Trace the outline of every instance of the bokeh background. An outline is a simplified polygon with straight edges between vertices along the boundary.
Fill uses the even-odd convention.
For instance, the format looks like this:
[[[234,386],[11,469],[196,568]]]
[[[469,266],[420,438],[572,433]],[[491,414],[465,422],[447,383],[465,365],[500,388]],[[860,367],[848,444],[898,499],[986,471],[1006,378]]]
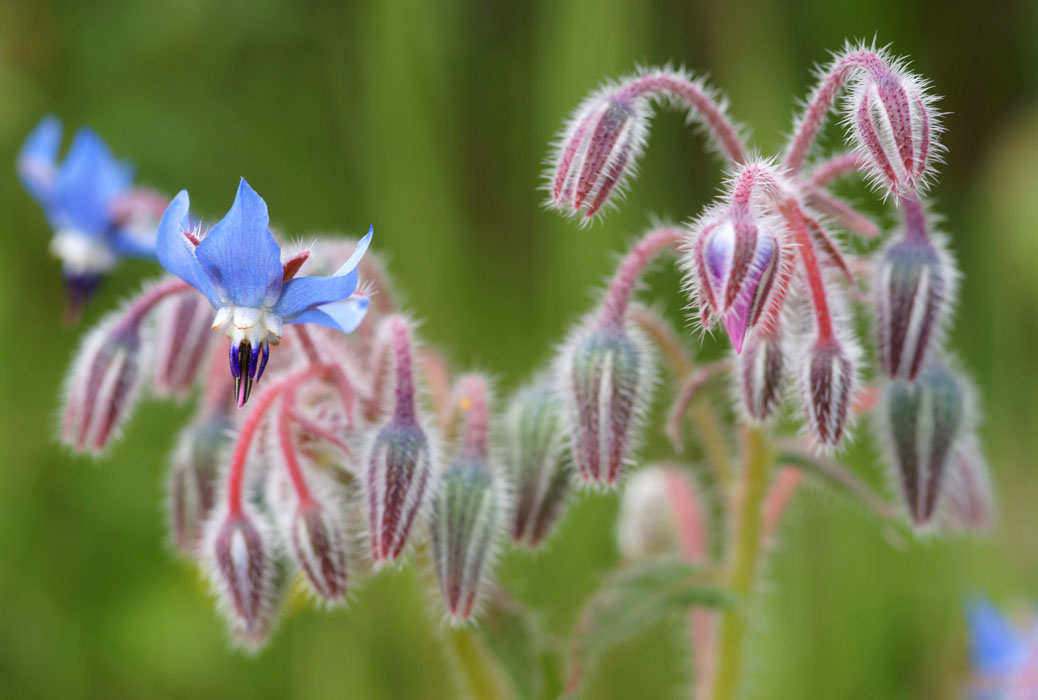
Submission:
[[[191,568],[169,554],[160,495],[172,435],[191,407],[145,404],[128,435],[101,464],[69,456],[52,441],[58,387],[82,331],[61,326],[58,266],[46,253],[49,232],[40,211],[15,180],[14,159],[21,140],[44,113],[97,129],[119,155],[133,158],[143,181],[170,193],[187,186],[199,212],[223,214],[243,174],[266,199],[276,225],[289,232],[363,231],[371,222],[410,310],[425,321],[422,334],[459,364],[492,370],[506,389],[540,367],[624,246],[654,216],[686,220],[716,193],[720,167],[674,112],[657,117],[647,156],[626,205],[589,231],[578,229],[541,208],[541,160],[562,119],[603,78],[669,60],[711,75],[765,154],[781,146],[797,100],[810,88],[810,68],[851,37],[889,42],[945,95],[947,160],[934,195],[965,275],[953,341],[979,385],[986,419],[983,431],[1001,505],[1001,526],[991,539],[892,543],[873,520],[843,500],[812,491],[801,495],[768,566],[766,608],[753,643],[754,698],[958,698],[968,668],[962,603],[977,592],[1003,603],[1038,601],[1038,32],[1038,4],[1026,0],[971,3],[802,0],[790,3],[585,0],[516,2],[396,0],[371,3],[171,0],[0,0],[0,165],[0,408],[0,698],[454,698],[421,578],[408,571],[371,580],[344,611],[296,613],[257,659],[227,651],[223,627]],[[561,634],[572,625],[580,601],[617,559],[613,536],[615,496],[579,498],[546,552],[506,556],[501,575],[521,599],[539,608],[549,629]],[[655,626],[609,654],[587,692],[593,698],[682,698],[681,623]],[[155,270],[139,262],[123,266],[88,312],[88,324]],[[679,316],[676,273],[660,272],[648,295]],[[855,465],[866,478],[884,483],[874,460]],[[848,193],[870,202],[869,192],[851,187]]]

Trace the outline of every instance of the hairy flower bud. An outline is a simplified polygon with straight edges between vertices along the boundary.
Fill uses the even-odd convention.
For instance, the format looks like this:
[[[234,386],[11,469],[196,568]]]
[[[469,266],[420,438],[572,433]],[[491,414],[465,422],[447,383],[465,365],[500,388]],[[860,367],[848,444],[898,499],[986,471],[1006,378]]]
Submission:
[[[923,526],[931,522],[945,485],[949,462],[953,455],[965,421],[966,405],[965,390],[959,378],[941,363],[932,360],[923,369],[914,383],[895,381],[886,388],[882,411],[899,485],[909,514],[916,525]]]
[[[64,407],[61,428],[61,440],[77,452],[101,453],[117,434],[118,430],[129,416],[141,388],[142,343],[138,319],[118,314],[107,317],[89,333],[81,345],[65,383]]]
[[[843,435],[848,421],[855,374],[854,361],[839,341],[833,339],[828,341],[816,340],[809,350],[803,370],[802,382],[803,396],[810,432],[820,446],[827,447],[835,446]]]
[[[326,601],[333,602],[341,601],[346,593],[347,575],[346,549],[341,525],[331,511],[313,498],[307,501],[300,503],[291,522],[287,539],[291,554],[305,575],[315,593]]]
[[[213,313],[205,299],[191,293],[178,295],[167,302],[162,309],[158,324],[157,354],[153,384],[156,392],[161,395],[183,395],[189,391],[192,384],[205,367],[206,352],[211,346],[213,336],[211,332]]]
[[[215,511],[208,525],[205,552],[210,568],[211,583],[230,619],[236,640],[250,647],[258,647],[264,643],[272,627],[276,613],[274,574],[274,564],[268,539],[255,520],[244,512],[232,513],[225,510]]]
[[[622,475],[640,419],[651,391],[652,360],[647,348],[640,338],[627,332],[622,326],[610,324],[603,326],[584,326],[571,338],[560,358],[560,387],[566,395],[572,431],[572,449],[574,460],[585,482],[612,486]]]
[[[171,461],[167,485],[168,493],[170,528],[174,545],[181,554],[194,555],[204,526],[215,503],[217,487],[216,481],[221,455],[230,442],[231,419],[218,411],[186,426],[179,435]]]
[[[947,491],[941,507],[940,519],[942,529],[954,532],[960,531],[976,533],[986,533],[994,527],[997,516],[997,508],[993,491],[989,467],[981,452],[975,436],[960,441],[950,461]]]
[[[692,560],[699,560],[706,554],[705,509],[686,471],[678,467],[648,466],[637,471],[623,488],[617,522],[617,543],[624,558],[630,560],[658,556],[683,555]]]
[[[849,96],[847,107],[847,123],[863,161],[867,164],[874,178],[896,197],[922,188],[933,160],[936,145],[932,140],[938,128],[932,104],[934,99],[924,91],[924,81],[897,66],[890,67],[877,63],[862,71],[859,80]]]
[[[905,236],[886,249],[875,269],[875,321],[878,362],[883,372],[890,378],[914,380],[922,367],[931,348],[939,343],[940,329],[950,296],[954,270],[946,256],[926,236]]]
[[[552,183],[551,206],[563,213],[588,219],[596,214],[634,169],[636,161],[644,147],[648,126],[648,107],[643,99],[625,96],[620,92],[601,92],[584,101],[578,109],[555,150],[551,169]]]
[[[564,427],[565,419],[559,394],[550,385],[541,383],[532,385],[519,390],[512,400],[505,419],[505,457],[507,469],[516,489],[517,500],[511,523],[511,535],[514,540],[532,546],[539,544],[553,526],[570,491],[571,468],[565,457]]]
[[[763,421],[772,416],[780,406],[786,367],[785,351],[782,331],[776,328],[775,332],[763,335],[755,331],[749,333],[744,348],[737,361],[738,385],[743,407],[747,415],[754,420]]]

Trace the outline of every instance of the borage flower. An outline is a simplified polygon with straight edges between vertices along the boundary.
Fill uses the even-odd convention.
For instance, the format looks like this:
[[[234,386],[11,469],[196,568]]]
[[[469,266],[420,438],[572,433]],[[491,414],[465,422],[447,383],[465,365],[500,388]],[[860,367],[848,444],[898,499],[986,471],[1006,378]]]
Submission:
[[[229,358],[239,408],[248,398],[254,381],[259,381],[269,357],[269,344],[279,342],[285,323],[314,323],[349,334],[357,327],[367,311],[368,298],[355,293],[358,280],[357,266],[369,245],[373,229],[359,241],[351,256],[333,276],[293,278],[306,256],[298,256],[282,265],[280,248],[269,229],[269,217],[266,203],[243,178],[228,214],[204,236],[190,225],[188,192],[184,189],[176,196],[163,216],[159,227],[157,248],[159,260],[165,268],[202,292],[217,311],[212,329],[225,328],[230,341]]]
[[[77,132],[66,156],[59,166],[57,160],[62,134],[62,124],[54,117],[46,117],[29,135],[18,156],[17,167],[24,186],[39,201],[55,233],[50,246],[51,253],[62,261],[68,305],[65,315],[75,321],[103,276],[115,268],[120,258],[129,256],[150,257],[155,256],[155,229],[157,220],[168,200],[157,194],[133,187],[133,169],[129,163],[116,159],[102,139],[90,129],[82,128]]]

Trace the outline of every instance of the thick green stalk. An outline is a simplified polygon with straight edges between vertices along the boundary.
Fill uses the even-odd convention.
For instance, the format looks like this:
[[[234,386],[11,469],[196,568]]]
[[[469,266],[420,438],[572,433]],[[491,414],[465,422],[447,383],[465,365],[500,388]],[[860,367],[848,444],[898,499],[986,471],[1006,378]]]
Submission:
[[[728,584],[736,599],[736,604],[727,608],[722,616],[717,671],[715,677],[713,700],[732,700],[736,697],[742,675],[742,666],[749,616],[753,606],[754,585],[758,571],[762,546],[763,501],[766,493],[773,456],[762,427],[746,428],[744,467],[739,482],[741,492],[737,506],[736,520],[733,524],[733,548],[730,552],[730,567],[728,571]]]
[[[448,657],[454,668],[463,697],[475,700],[511,700],[513,695],[503,677],[500,669],[482,641],[471,627],[459,627],[447,630]]]

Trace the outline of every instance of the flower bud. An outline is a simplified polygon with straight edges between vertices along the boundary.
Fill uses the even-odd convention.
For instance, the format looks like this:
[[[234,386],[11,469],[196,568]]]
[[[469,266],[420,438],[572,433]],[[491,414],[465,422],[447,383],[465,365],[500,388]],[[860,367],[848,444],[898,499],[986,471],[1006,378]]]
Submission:
[[[812,344],[805,363],[802,383],[809,427],[812,435],[821,446],[828,447],[835,446],[843,435],[848,420],[855,373],[854,362],[839,341],[833,339],[828,341],[817,340]]]
[[[617,524],[617,540],[621,555],[628,560],[671,555],[683,555],[693,561],[702,559],[706,555],[705,510],[685,470],[676,467],[648,466],[637,471],[626,484],[622,493]]]
[[[224,414],[216,412],[190,424],[181,431],[171,461],[168,482],[170,528],[174,544],[180,553],[190,555],[194,554],[205,523],[215,503],[218,469],[223,451],[230,443],[231,419]]]
[[[190,389],[192,384],[205,366],[206,351],[210,348],[213,336],[211,329],[213,314],[205,299],[193,293],[178,295],[164,305],[158,323],[157,355],[155,365],[154,388],[159,395],[185,395]]]
[[[890,378],[914,380],[923,365],[930,348],[939,342],[939,330],[950,293],[949,279],[951,270],[943,263],[941,255],[928,238],[921,236],[906,236],[887,248],[876,267],[875,280],[875,311],[878,361],[883,372]]]
[[[346,593],[347,575],[346,551],[341,525],[330,511],[313,498],[306,502],[300,503],[291,522],[288,539],[291,554],[305,575],[315,593],[325,600],[331,602],[341,601]]]
[[[552,195],[551,206],[563,213],[588,219],[596,214],[633,170],[643,148],[647,133],[648,109],[644,100],[614,92],[596,94],[585,101],[579,108],[555,150],[552,166]]]
[[[780,406],[785,374],[786,362],[782,331],[777,328],[774,333],[763,335],[754,330],[749,333],[746,344],[737,360],[738,374],[738,384],[744,410],[749,417],[757,421],[763,421],[772,416]]]
[[[257,527],[256,520],[243,512],[233,513],[223,510],[215,512],[208,525],[206,555],[209,559],[211,583],[229,617],[236,640],[250,647],[257,647],[263,644],[268,636],[276,616],[274,568],[268,537]]]
[[[940,513],[942,529],[953,532],[960,531],[978,533],[988,532],[994,527],[997,515],[997,508],[991,482],[989,467],[980,450],[975,437],[961,440],[949,464],[948,485]]]
[[[117,314],[108,317],[89,333],[81,345],[66,381],[61,436],[63,442],[77,452],[101,453],[117,434],[120,427],[130,415],[141,386],[142,345],[139,325],[136,318]]]
[[[923,91],[923,83],[919,78],[900,69],[875,66],[864,72],[848,102],[848,124],[859,151],[876,181],[883,184],[894,197],[915,191],[923,187],[936,146],[931,140],[938,128],[935,122],[936,115],[932,108],[933,98]]]
[[[571,469],[564,455],[564,416],[559,396],[550,385],[541,383],[520,389],[513,398],[505,419],[505,454],[507,470],[516,488],[517,501],[511,524],[511,536],[516,541],[535,546],[546,536],[558,516],[570,490]]]
[[[899,380],[891,383],[886,389],[882,410],[899,484],[909,514],[916,525],[923,526],[930,523],[944,489],[949,462],[953,454],[963,426],[966,407],[965,392],[959,378],[940,363],[931,360],[923,369],[914,383]]]
[[[571,425],[573,458],[585,482],[612,486],[622,475],[640,419],[651,392],[652,367],[650,354],[640,337],[629,334],[622,326],[611,324],[603,326],[585,326],[571,339],[561,356],[560,386],[565,388]]]

